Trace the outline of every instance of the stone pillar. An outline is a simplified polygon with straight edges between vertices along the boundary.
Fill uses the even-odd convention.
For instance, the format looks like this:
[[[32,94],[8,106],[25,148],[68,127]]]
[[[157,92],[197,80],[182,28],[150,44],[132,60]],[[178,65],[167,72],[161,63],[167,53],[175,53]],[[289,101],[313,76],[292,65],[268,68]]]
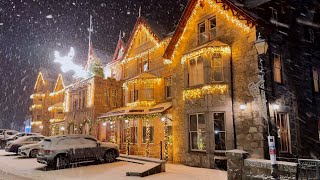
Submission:
[[[244,167],[244,160],[248,157],[248,153],[245,151],[234,149],[236,150],[230,150],[226,152],[227,158],[227,164],[228,168],[227,172],[228,176],[228,180],[240,180],[244,179],[242,178]]]

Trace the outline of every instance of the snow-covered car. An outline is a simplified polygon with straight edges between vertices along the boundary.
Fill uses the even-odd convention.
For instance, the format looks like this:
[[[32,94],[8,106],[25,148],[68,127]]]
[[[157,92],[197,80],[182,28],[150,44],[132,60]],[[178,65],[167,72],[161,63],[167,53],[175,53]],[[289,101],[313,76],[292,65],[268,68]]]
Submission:
[[[23,132],[21,133],[17,133],[13,135],[9,136],[5,137],[7,138],[1,139],[0,140],[0,148],[4,148],[8,142],[15,140],[16,140],[21,137],[27,136],[40,135],[42,134],[36,133],[27,133]]]
[[[21,156],[25,157],[36,158],[38,153],[38,151],[40,147],[40,145],[42,141],[39,142],[35,144],[31,144],[22,146],[18,148],[18,154]]]
[[[101,142],[91,136],[87,135],[59,135],[61,136],[47,137],[41,142],[39,151],[37,157],[37,162],[51,166],[57,169],[65,168],[72,164],[80,163],[84,162],[97,161],[105,162],[109,163],[114,161],[119,155],[119,145],[112,143],[107,143]]]
[[[34,135],[32,136],[26,136],[19,138],[18,139],[13,141],[9,141],[6,146],[5,149],[6,152],[13,152],[17,154],[18,154],[18,148],[25,145],[38,143],[38,142],[42,141],[45,137],[41,135]]]
[[[0,135],[0,139],[4,139],[10,136],[14,135],[18,133],[18,131],[12,130],[2,130],[2,133]]]

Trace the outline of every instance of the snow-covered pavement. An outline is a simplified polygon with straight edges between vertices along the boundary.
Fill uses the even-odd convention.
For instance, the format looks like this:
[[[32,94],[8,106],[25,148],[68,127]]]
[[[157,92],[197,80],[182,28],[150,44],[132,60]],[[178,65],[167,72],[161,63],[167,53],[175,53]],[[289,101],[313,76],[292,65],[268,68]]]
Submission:
[[[119,161],[114,163],[106,164],[96,164],[84,165],[74,168],[59,170],[48,170],[45,165],[40,164],[36,162],[36,159],[24,158],[0,150],[0,180],[29,180],[33,179],[40,180],[57,180],[55,179],[64,180],[82,180],[119,179],[141,179],[140,177],[129,177],[125,175],[126,172],[136,168],[140,164]],[[227,179],[227,173],[224,171],[209,169],[197,168],[173,164],[167,164],[166,168],[166,172],[149,176],[142,179],[158,180],[166,179],[167,180],[180,180],[178,179],[187,180],[222,180]]]

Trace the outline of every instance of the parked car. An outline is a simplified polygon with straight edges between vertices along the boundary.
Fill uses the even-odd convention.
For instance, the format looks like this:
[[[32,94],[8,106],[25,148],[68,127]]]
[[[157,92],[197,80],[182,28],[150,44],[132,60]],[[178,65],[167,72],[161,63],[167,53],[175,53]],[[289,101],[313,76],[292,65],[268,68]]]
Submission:
[[[18,148],[24,145],[30,144],[34,144],[39,142],[43,140],[45,137],[41,135],[35,135],[31,136],[26,136],[19,138],[18,139],[13,141],[9,141],[6,146],[5,149],[6,152],[13,152],[17,154],[18,154]]]
[[[12,130],[2,130],[2,133],[0,135],[0,139],[3,139],[16,134],[18,133],[18,131]]]
[[[25,157],[36,158],[38,153],[39,147],[40,149],[40,143],[41,145],[42,141],[39,142],[34,144],[30,144],[22,146],[18,148],[18,154],[21,156]]]
[[[119,145],[112,143],[107,143],[101,142],[91,136],[85,135],[59,135],[61,136],[47,137],[41,142],[39,151],[37,157],[38,162],[58,169],[67,167],[71,164],[79,163],[91,161],[100,161],[109,163],[114,161],[119,155]]]
[[[7,142],[11,141],[16,140],[21,137],[27,136],[40,135],[42,134],[36,133],[26,133],[22,132],[24,133],[18,133],[7,137],[3,139],[0,139],[0,148],[4,148],[6,146]]]

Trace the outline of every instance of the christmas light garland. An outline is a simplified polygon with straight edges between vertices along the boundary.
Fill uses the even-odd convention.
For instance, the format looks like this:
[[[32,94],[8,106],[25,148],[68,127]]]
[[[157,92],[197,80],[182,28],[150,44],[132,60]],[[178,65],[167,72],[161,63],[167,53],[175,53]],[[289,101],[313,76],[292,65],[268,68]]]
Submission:
[[[50,119],[49,122],[52,123],[60,122],[64,120],[65,119],[59,118],[55,118],[57,119]]]
[[[42,121],[35,121],[31,122],[31,125],[41,125],[42,123]]]
[[[63,105],[62,107],[54,106],[50,106],[48,109],[49,112],[51,112],[55,110],[64,110],[64,109]]]
[[[151,86],[157,84],[159,84],[161,82],[161,78],[150,78],[146,79],[135,79],[128,81],[124,82],[122,86],[124,90],[130,89],[129,88],[129,86],[138,85],[136,84],[141,84],[145,86]]]
[[[189,59],[191,59],[197,57],[201,55],[204,55],[216,53],[229,54],[231,53],[231,48],[228,46],[224,46],[226,47],[206,47],[190,53],[186,55],[183,56],[181,60],[181,64],[183,64]]]
[[[208,85],[204,86],[201,88],[192,89],[186,90],[183,91],[183,100],[190,99],[196,99],[200,98],[204,95],[209,94],[223,94],[227,93],[227,85],[222,85],[218,84],[216,85]]]
[[[149,107],[155,105],[156,103],[154,100],[150,101],[139,101],[139,100],[131,103],[127,103],[126,106],[129,107],[137,107],[135,106]]]
[[[36,109],[42,109],[44,107],[40,104],[35,104],[31,106],[31,110]]]
[[[45,96],[45,94],[43,93],[34,93],[36,94],[32,94],[30,97],[30,99],[40,98],[44,98]]]
[[[35,90],[38,85],[38,82],[41,77],[42,84],[43,83],[45,86],[45,82],[43,76],[41,72],[39,72],[36,82],[35,86],[34,87]]]

